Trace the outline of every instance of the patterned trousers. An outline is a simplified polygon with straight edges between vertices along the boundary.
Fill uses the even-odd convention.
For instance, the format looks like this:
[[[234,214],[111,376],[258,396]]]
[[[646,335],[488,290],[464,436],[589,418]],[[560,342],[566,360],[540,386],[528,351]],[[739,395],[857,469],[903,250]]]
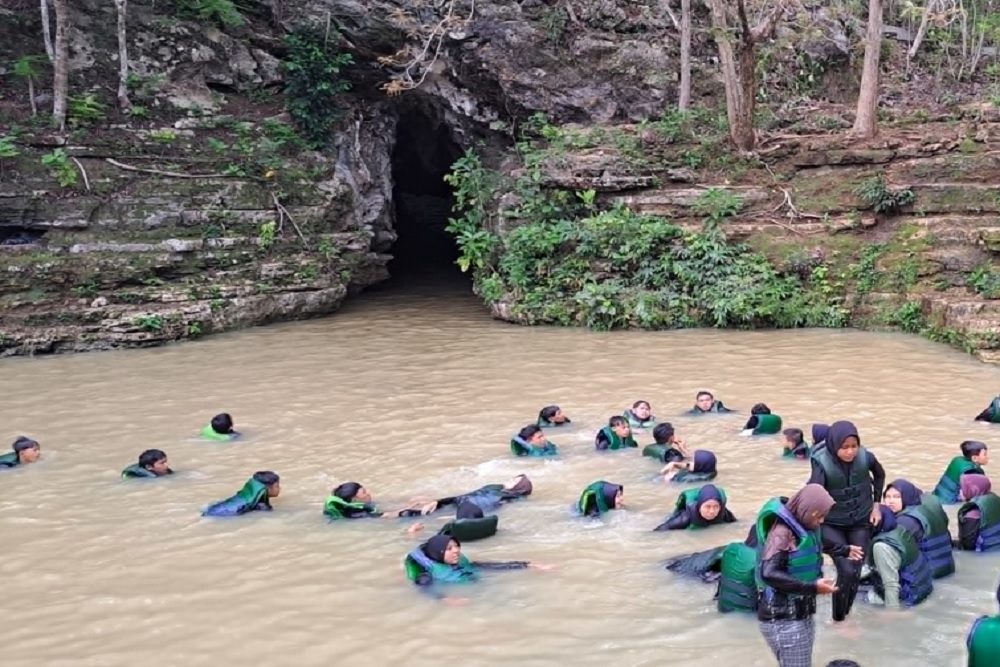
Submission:
[[[778,667],[813,667],[812,656],[815,633],[814,618],[811,616],[803,620],[789,620],[760,622],[759,626],[762,634],[778,661]]]

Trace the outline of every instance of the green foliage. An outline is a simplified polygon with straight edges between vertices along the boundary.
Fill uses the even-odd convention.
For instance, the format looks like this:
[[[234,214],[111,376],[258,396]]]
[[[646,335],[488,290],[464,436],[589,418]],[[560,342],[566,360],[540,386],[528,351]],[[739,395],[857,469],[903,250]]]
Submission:
[[[494,172],[484,169],[478,155],[470,149],[452,167],[452,171],[443,178],[454,190],[454,211],[460,215],[450,219],[446,230],[454,235],[461,255],[457,261],[463,273],[471,268],[481,269],[486,267],[499,240],[490,230],[492,221],[490,215],[499,184]]]
[[[339,97],[352,87],[342,72],[343,67],[353,64],[352,55],[339,51],[335,42],[336,34],[328,34],[316,26],[305,25],[297,28],[284,39],[289,52],[282,66],[286,76],[286,90],[288,110],[302,134],[313,148],[321,148],[329,144],[331,131],[343,114],[343,106]]]
[[[217,22],[227,27],[236,27],[245,24],[245,18],[236,4],[231,0],[173,0],[180,16],[186,18],[199,19],[207,21]]]
[[[42,55],[24,55],[13,61],[12,73],[17,77],[27,79],[40,77],[40,72],[36,69],[36,65],[43,65],[48,62],[46,56]]]
[[[888,187],[882,174],[877,175],[866,180],[857,187],[854,192],[861,200],[865,206],[872,209],[877,214],[893,215],[899,212],[901,208],[912,203],[915,199],[914,193],[908,189],[893,190]]]
[[[273,246],[277,237],[277,223],[272,221],[261,224],[258,239],[260,248],[265,252]]]
[[[994,272],[989,264],[985,264],[976,267],[966,278],[966,285],[971,289],[989,299],[996,299],[1000,298],[1000,273]]]
[[[903,331],[909,333],[919,333],[924,329],[925,323],[920,302],[910,301],[905,303],[892,313],[889,319],[889,324],[898,327]]]
[[[64,149],[58,148],[49,153],[41,157],[41,161],[44,166],[48,167],[50,171],[62,187],[71,187],[76,185],[78,181],[79,175],[77,170],[70,160]]]
[[[68,114],[68,122],[71,127],[77,128],[92,125],[98,121],[105,117],[106,106],[98,100],[94,94],[87,94],[68,98],[67,106]]]
[[[159,332],[163,330],[165,324],[162,316],[153,314],[141,316],[134,320],[134,324],[144,331],[153,332]]]
[[[0,159],[17,157],[20,153],[14,142],[15,142],[15,138],[13,136],[5,135],[0,137]]]

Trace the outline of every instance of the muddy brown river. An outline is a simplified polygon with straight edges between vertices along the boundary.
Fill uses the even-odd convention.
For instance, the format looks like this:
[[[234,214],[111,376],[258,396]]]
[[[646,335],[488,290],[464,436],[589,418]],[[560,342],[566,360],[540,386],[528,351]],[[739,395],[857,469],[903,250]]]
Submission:
[[[326,667],[332,664],[415,667],[520,665],[746,667],[775,665],[752,617],[716,613],[710,585],[681,579],[663,569],[665,558],[743,538],[763,500],[797,490],[808,476],[807,464],[780,459],[779,439],[736,437],[750,406],[761,401],[806,432],[813,421],[853,420],[892,478],[903,475],[929,491],[964,438],[1000,445],[1000,429],[970,421],[1000,387],[997,369],[915,336],[819,330],[764,332],[709,331],[600,333],[556,328],[521,328],[493,321],[464,286],[419,285],[365,295],[324,320],[261,328],[160,349],[0,361],[0,436],[7,445],[20,433],[41,440],[44,454],[39,464],[0,474],[0,643],[3,666],[204,667],[231,665]],[[536,488],[530,500],[501,509],[499,536],[464,546],[472,559],[529,559],[556,565],[553,571],[494,572],[464,591],[469,604],[451,607],[421,595],[405,580],[401,559],[419,542],[403,533],[408,521],[328,522],[321,513],[324,498],[340,481],[359,480],[388,508],[418,496],[452,495],[521,473],[529,474]],[[958,553],[958,575],[935,583],[933,598],[905,615],[889,615],[860,601],[848,622],[834,627],[826,598],[817,617],[816,666],[847,656],[867,667],[964,666],[964,633],[977,615],[994,612],[1000,557]],[[592,445],[594,431],[636,399],[648,399],[660,420],[670,420],[691,447],[713,449],[738,523],[703,531],[652,533],[682,488],[653,481],[658,465],[635,450],[598,456]],[[283,491],[274,511],[233,519],[202,519],[201,508],[238,490],[250,474],[264,468],[281,474]],[[563,454],[553,461],[514,459],[507,448],[510,436],[548,403],[561,404],[576,425],[550,435]],[[628,509],[594,525],[568,512],[584,486],[600,478],[625,485]],[[176,476],[151,482],[118,479],[142,449],[166,449]],[[232,445],[200,442],[194,436],[213,414],[230,411],[248,438]],[[704,387],[744,415],[703,419],[680,417]],[[444,522],[445,512],[426,521],[425,538]]]

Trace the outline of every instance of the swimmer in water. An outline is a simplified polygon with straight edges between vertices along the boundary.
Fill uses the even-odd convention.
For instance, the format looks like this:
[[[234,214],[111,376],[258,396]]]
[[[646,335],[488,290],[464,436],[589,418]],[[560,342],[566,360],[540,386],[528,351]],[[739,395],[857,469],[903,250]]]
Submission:
[[[979,474],[985,474],[983,468],[988,462],[988,449],[984,442],[968,440],[960,444],[961,456],[954,457],[941,477],[933,492],[943,504],[953,504],[959,502],[960,482],[961,476],[972,473]]]
[[[797,428],[788,428],[781,432],[784,438],[783,458],[795,458],[801,460],[807,460],[810,456],[808,444],[804,440],[804,434],[802,430]]]
[[[621,416],[614,416],[609,419],[609,424],[598,432],[595,438],[595,448],[600,451],[625,449],[628,448],[637,448],[638,444],[633,437],[631,427],[626,419]]]
[[[535,424],[529,424],[520,430],[510,441],[511,452],[516,456],[542,457],[558,455],[558,449],[556,445],[547,440],[541,427]]]
[[[164,476],[173,474],[173,470],[169,466],[169,462],[166,453],[158,449],[149,449],[141,453],[137,463],[130,466],[123,470],[121,474],[122,478],[150,478]]]
[[[685,414],[696,416],[714,413],[731,413],[736,411],[724,406],[721,400],[716,400],[711,392],[704,390],[697,392],[695,406]]]
[[[419,501],[415,501],[408,506],[397,510],[382,511],[374,504],[372,495],[365,487],[356,482],[346,482],[337,486],[326,499],[324,505],[324,513],[330,520],[371,518],[392,519],[420,516],[421,507],[425,504]],[[408,532],[413,533],[421,529],[420,523],[409,526]]]
[[[656,425],[656,418],[651,411],[651,406],[648,401],[640,400],[633,403],[631,408],[624,411],[623,416],[632,428],[650,428]]]
[[[735,522],[736,518],[726,506],[727,502],[725,491],[713,485],[705,485],[698,489],[690,489],[681,493],[678,498],[673,513],[653,531],[662,531],[706,528],[710,526]]]
[[[40,457],[41,450],[39,442],[25,436],[20,436],[14,440],[12,447],[13,452],[0,456],[0,468],[11,468],[36,462]]]
[[[272,511],[271,499],[279,497],[281,489],[279,476],[271,471],[258,471],[246,483],[242,489],[228,499],[212,504],[203,511],[202,516],[224,517],[241,515],[256,511]]]
[[[782,420],[780,416],[772,414],[771,410],[766,404],[758,403],[751,408],[751,415],[741,431],[741,436],[771,435],[781,432],[782,424]]]
[[[711,481],[717,476],[717,458],[711,451],[703,450],[696,450],[690,460],[668,463],[659,473],[667,480],[680,483]]]
[[[663,422],[654,427],[652,434],[654,439],[654,444],[648,445],[642,451],[643,456],[654,458],[663,463],[668,463],[685,460],[688,455],[687,445],[683,440],[676,436],[674,426],[668,422]]]
[[[201,437],[209,440],[218,441],[229,441],[237,438],[241,435],[234,430],[233,418],[227,413],[220,413],[212,418],[210,424],[204,427],[200,433]]]
[[[537,426],[545,428],[552,428],[571,424],[571,420],[565,415],[559,406],[555,405],[551,405],[543,408],[539,413],[537,421]]]
[[[589,485],[581,494],[576,506],[577,512],[583,516],[593,518],[612,510],[625,509],[624,492],[624,486],[600,480]]]
[[[532,493],[533,486],[527,475],[519,474],[503,484],[489,484],[467,493],[449,497],[440,498],[425,504],[420,513],[424,515],[428,515],[443,507],[456,506],[468,501],[478,506],[485,512],[492,512],[503,504],[527,497]]]

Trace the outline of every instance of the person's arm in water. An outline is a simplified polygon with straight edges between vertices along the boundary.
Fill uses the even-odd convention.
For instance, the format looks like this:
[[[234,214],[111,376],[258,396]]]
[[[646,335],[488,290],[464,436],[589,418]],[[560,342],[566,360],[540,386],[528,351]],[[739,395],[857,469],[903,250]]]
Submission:
[[[871,551],[875,567],[883,584],[883,597],[886,608],[898,609],[900,605],[900,578],[899,574],[902,558],[898,551],[887,544],[881,542],[874,544]]]
[[[435,599],[440,600],[445,599],[446,595],[436,586],[431,574],[424,572],[417,576],[414,582],[421,592]]]
[[[683,530],[689,527],[691,522],[688,512],[684,511],[679,511],[671,515],[667,520],[656,527],[653,531]]]
[[[473,561],[471,565],[484,570],[494,570],[494,571],[526,569],[532,567],[532,563],[528,561]]]
[[[456,504],[459,498],[460,497],[449,497],[441,498],[426,504],[415,514],[400,514],[401,517],[415,516],[420,514],[425,515],[430,514],[442,507]],[[410,512],[412,510],[405,510],[406,512]]]
[[[876,505],[881,502],[886,479],[886,474],[884,469],[881,464],[875,456],[869,452],[869,471],[871,472],[873,484],[873,500]]]
[[[609,439],[603,429],[597,432],[595,439],[595,448],[598,450],[607,450],[610,445]]]

